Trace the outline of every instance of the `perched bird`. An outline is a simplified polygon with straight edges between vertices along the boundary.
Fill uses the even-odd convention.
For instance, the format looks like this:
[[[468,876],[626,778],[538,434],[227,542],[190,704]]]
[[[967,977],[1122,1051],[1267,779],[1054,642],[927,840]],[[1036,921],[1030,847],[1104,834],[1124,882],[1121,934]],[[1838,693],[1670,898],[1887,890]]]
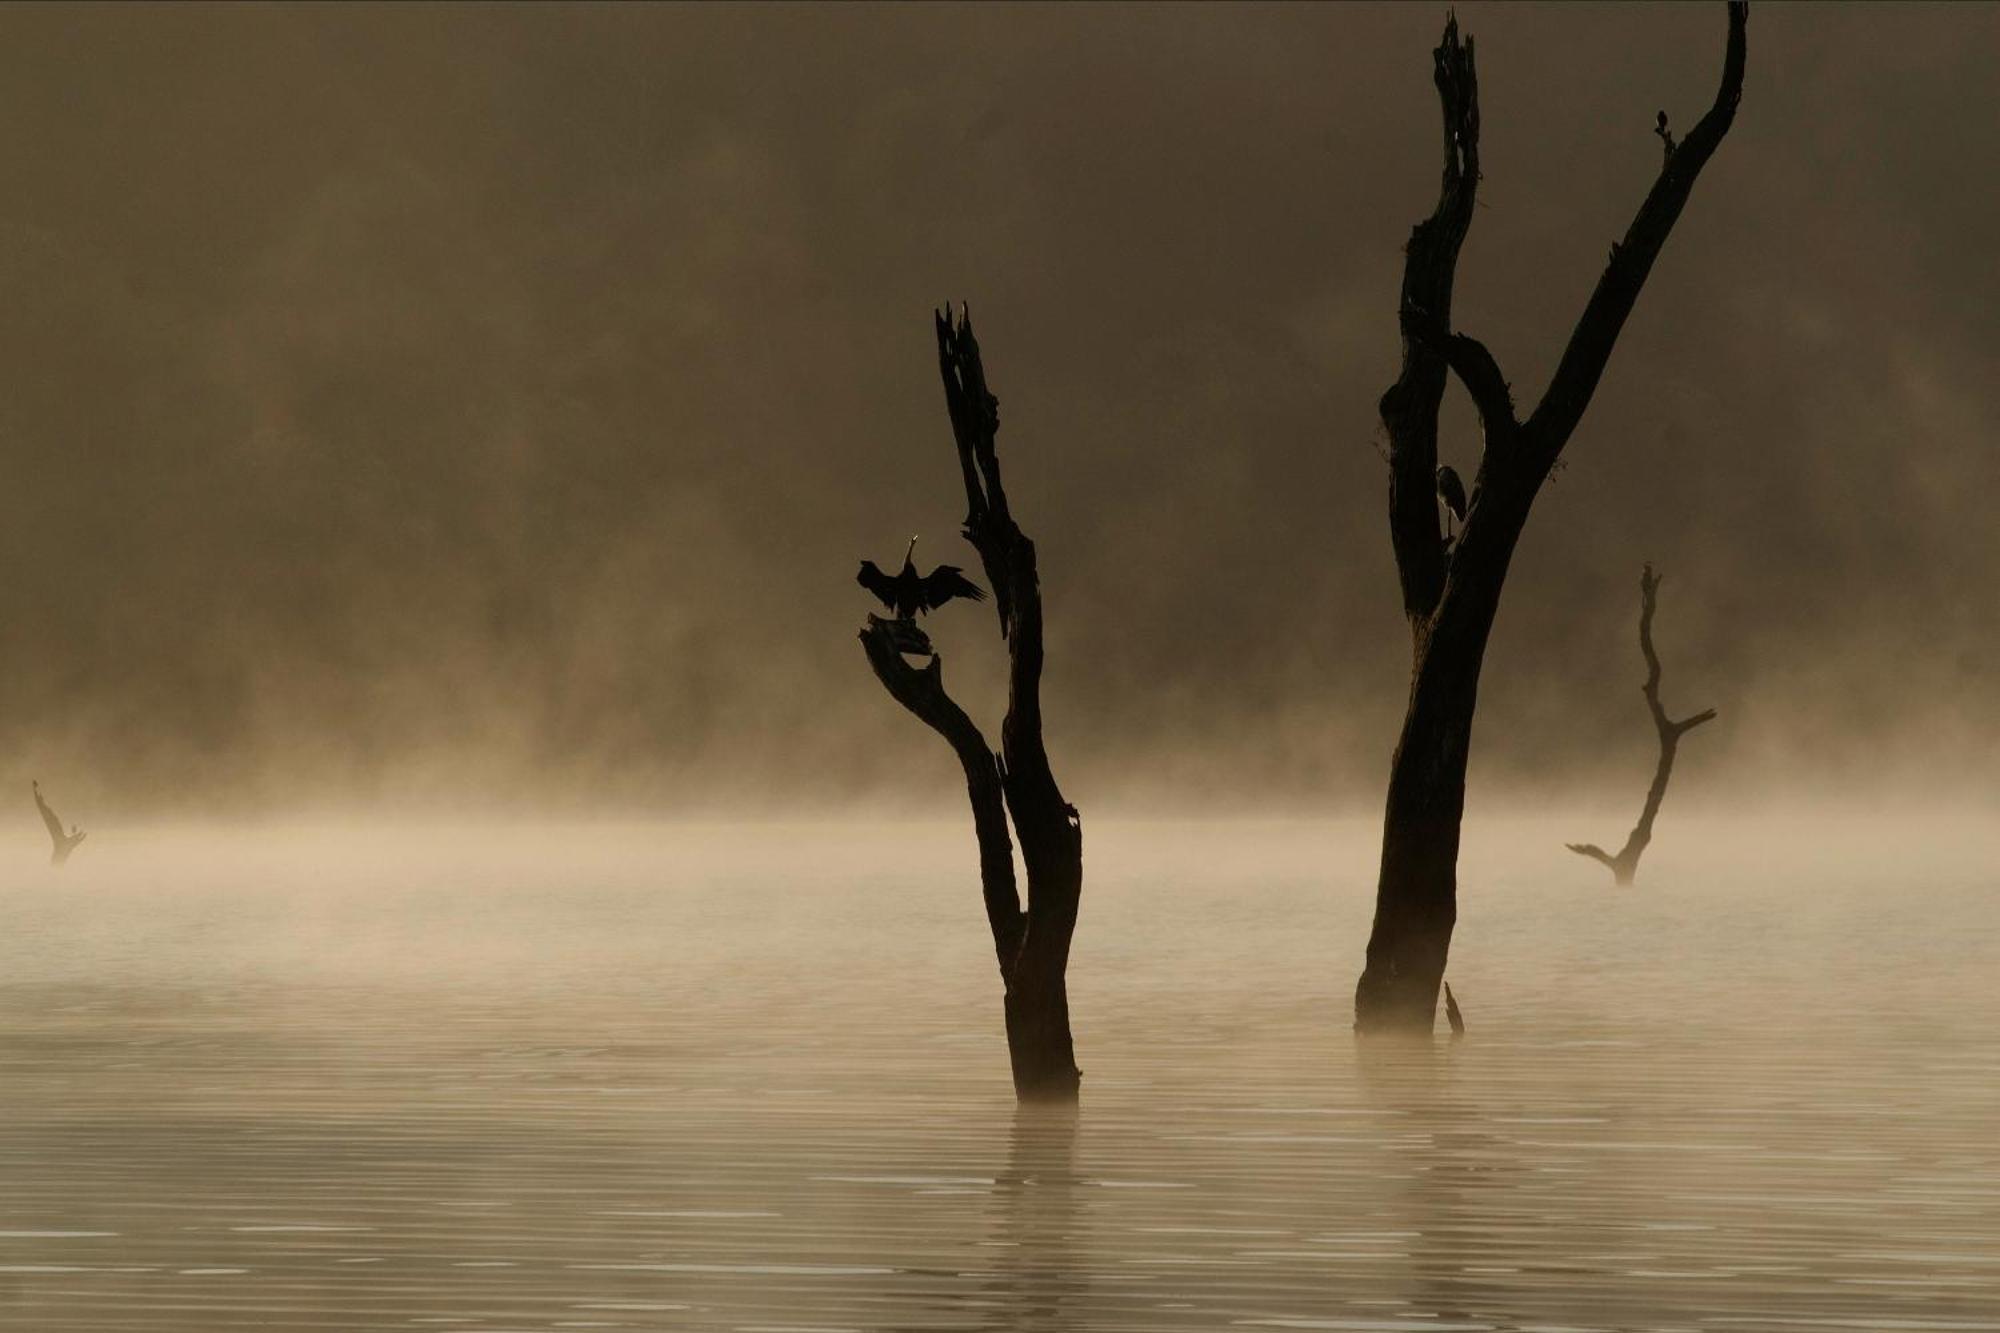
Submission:
[[[76,847],[88,835],[72,824],[67,834],[63,829],[62,822],[45,800],[40,791],[38,781],[34,781],[31,785],[38,811],[52,839],[51,866],[62,866]]]
[[[1467,512],[1467,497],[1462,483],[1456,471],[1448,465],[1439,465],[1436,471],[1436,482],[1438,494],[1446,508],[1450,519],[1462,524]],[[1451,538],[1452,527],[1449,521],[1447,527],[1447,540]]]
[[[887,575],[872,561],[862,561],[856,580],[902,620],[908,620],[917,613],[939,608],[952,599],[962,597],[977,601],[985,600],[985,592],[964,577],[959,566],[940,565],[927,575],[919,575],[912,560],[917,537],[912,536],[902,569],[894,576]]]

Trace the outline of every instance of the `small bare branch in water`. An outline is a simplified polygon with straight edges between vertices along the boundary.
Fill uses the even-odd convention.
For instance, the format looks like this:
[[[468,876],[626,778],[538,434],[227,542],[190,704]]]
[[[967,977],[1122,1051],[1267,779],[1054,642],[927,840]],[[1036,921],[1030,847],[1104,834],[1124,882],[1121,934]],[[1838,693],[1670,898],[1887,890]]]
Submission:
[[[61,820],[49,805],[41,793],[38,780],[31,782],[32,793],[40,816],[52,840],[50,865],[59,868],[65,864],[76,848],[88,835],[73,823],[66,832]]]
[[[1638,861],[1651,839],[1654,822],[1662,803],[1681,736],[1718,715],[1711,708],[1679,721],[1670,720],[1660,700],[1661,665],[1651,635],[1661,578],[1649,563],[1643,567],[1641,582],[1642,605],[1639,632],[1640,647],[1647,665],[1647,677],[1642,688],[1659,738],[1660,756],[1642,813],[1623,848],[1615,857],[1594,844],[1565,844],[1571,851],[1601,862],[1612,871],[1616,884],[1626,886],[1634,882]]]

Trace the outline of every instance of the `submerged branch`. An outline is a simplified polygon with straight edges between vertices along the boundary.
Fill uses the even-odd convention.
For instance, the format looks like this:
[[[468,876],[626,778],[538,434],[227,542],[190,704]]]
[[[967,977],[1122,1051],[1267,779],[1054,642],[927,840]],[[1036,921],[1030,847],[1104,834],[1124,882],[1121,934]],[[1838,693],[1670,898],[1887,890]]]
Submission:
[[[1622,886],[1633,883],[1639,859],[1651,840],[1654,823],[1662,804],[1681,736],[1718,715],[1711,708],[1676,722],[1668,716],[1660,699],[1661,664],[1653,641],[1652,628],[1661,578],[1649,563],[1643,567],[1641,581],[1642,606],[1639,627],[1640,648],[1648,668],[1642,690],[1656,728],[1660,747],[1658,764],[1639,819],[1620,852],[1614,856],[1593,844],[1565,844],[1570,851],[1597,860],[1611,869],[1616,883]]]

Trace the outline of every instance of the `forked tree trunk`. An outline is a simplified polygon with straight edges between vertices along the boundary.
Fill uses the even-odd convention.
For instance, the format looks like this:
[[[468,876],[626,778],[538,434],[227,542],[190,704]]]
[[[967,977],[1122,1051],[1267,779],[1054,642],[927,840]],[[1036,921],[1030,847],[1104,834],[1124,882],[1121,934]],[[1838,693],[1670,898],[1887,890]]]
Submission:
[[[1639,859],[1651,841],[1653,826],[1666,792],[1681,736],[1717,716],[1712,708],[1676,722],[1668,717],[1660,700],[1661,664],[1651,636],[1660,578],[1649,563],[1642,568],[1639,642],[1648,673],[1642,688],[1661,748],[1656,769],[1640,817],[1622,849],[1615,856],[1592,844],[1565,844],[1572,851],[1603,863],[1612,871],[1615,883],[1621,887],[1633,884]]]
[[[1452,329],[1451,300],[1459,251],[1472,219],[1479,176],[1479,115],[1473,45],[1448,18],[1433,70],[1443,113],[1444,166],[1438,205],[1410,237],[1400,298],[1402,372],[1379,403],[1390,444],[1390,530],[1413,648],[1412,687],[1389,781],[1374,925],[1355,999],[1357,1030],[1432,1030],[1456,916],[1456,865],[1479,672],[1509,563],[1536,495],[1588,406],[1621,329],[1698,176],[1729,128],[1740,98],[1746,50],[1744,4],[1731,2],[1722,82],[1714,103],[1679,145],[1662,131],[1666,154],[1659,176],[1610,260],[1575,328],[1544,397],[1525,421],[1517,417],[1507,380],[1484,345]],[[1480,414],[1485,448],[1466,514],[1453,541],[1440,532],[1436,495],[1438,411],[1449,373],[1463,382]]]
[[[1005,991],[1004,1014],[1015,1090],[1022,1100],[1075,1100],[1081,1079],[1074,1058],[1065,975],[1082,886],[1081,820],[1053,779],[1042,736],[1040,690],[1043,650],[1042,608],[1034,546],[1011,518],[996,456],[997,400],[988,391],[968,314],[955,323],[947,309],[935,320],[941,370],[968,501],[964,534],[978,552],[991,585],[1010,659],[1009,698],[999,755],[942,686],[941,660],[916,624],[870,616],[860,635],[871,667],[894,698],[948,740],[964,771],[979,850],[983,897]],[[1028,899],[1024,910],[1016,887],[1010,817],[1027,879]],[[908,663],[905,653],[930,657],[921,669]]]

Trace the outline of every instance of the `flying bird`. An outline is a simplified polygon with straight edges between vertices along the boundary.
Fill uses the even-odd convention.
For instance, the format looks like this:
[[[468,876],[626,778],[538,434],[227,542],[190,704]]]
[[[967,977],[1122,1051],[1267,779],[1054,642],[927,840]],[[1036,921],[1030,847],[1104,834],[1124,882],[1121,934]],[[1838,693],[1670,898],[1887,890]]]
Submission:
[[[37,779],[31,783],[34,797],[39,813],[47,828],[52,840],[51,865],[62,866],[70,855],[87,835],[73,824],[66,834],[61,821],[42,796]]]
[[[952,599],[961,597],[977,601],[985,600],[985,592],[964,577],[959,566],[940,565],[927,575],[919,575],[912,559],[917,538],[912,536],[901,571],[893,576],[887,575],[872,561],[863,560],[856,580],[902,620],[939,608]]]
[[[1445,506],[1451,519],[1462,525],[1467,511],[1467,498],[1463,485],[1456,471],[1448,465],[1439,465],[1436,471],[1436,482],[1438,494]],[[1451,539],[1452,528],[1449,521],[1447,527],[1447,541]]]

